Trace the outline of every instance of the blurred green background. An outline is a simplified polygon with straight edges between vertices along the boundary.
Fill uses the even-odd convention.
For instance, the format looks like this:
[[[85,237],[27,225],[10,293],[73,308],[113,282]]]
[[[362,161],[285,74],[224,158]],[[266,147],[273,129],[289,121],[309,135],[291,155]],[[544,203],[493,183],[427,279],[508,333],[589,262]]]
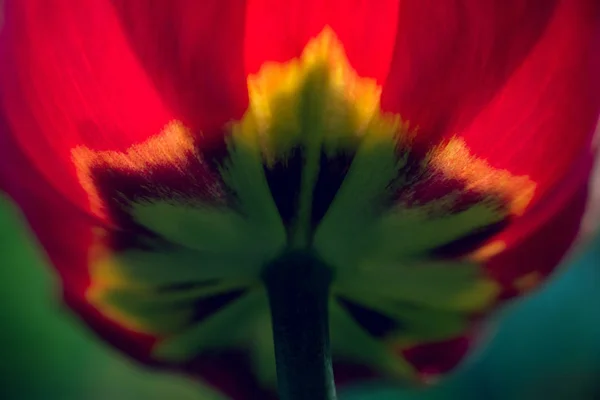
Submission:
[[[1,366],[0,399],[80,400],[129,399],[215,400],[223,398],[204,387],[180,377],[155,374],[136,367],[96,340],[56,300],[56,286],[49,268],[44,266],[42,256],[17,214],[7,201],[0,198],[0,320]],[[498,328],[490,344],[472,357],[454,374],[437,385],[425,390],[405,390],[382,383],[359,386],[341,393],[341,400],[438,400],[442,399],[559,400],[600,400],[600,237],[595,244],[563,274],[540,292],[496,317]]]

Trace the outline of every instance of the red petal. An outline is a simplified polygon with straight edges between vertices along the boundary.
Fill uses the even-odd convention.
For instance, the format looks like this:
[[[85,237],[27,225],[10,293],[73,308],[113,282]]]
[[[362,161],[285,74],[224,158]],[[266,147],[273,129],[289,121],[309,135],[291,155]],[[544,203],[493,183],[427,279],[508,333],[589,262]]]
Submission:
[[[37,166],[43,178],[69,199],[85,203],[85,197],[75,178],[75,171],[71,159],[71,151],[75,146],[83,144],[93,148],[123,148],[159,132],[173,116],[164,106],[128,46],[111,4],[99,1],[83,0],[75,3],[66,0],[49,2],[38,0],[25,1],[16,0],[5,3],[5,25],[0,38],[0,100],[17,146],[21,148],[30,162]],[[0,159],[4,163],[5,153],[11,153],[12,148],[1,148]]]
[[[398,0],[382,0],[375,2],[364,0],[351,1],[347,0],[291,0],[287,1],[265,0],[248,0],[246,27],[246,65],[248,73],[256,73],[265,61],[283,62],[299,56],[308,41],[319,34],[325,26],[331,27],[343,44],[349,60],[360,76],[376,78],[381,84],[388,74],[396,27]]]
[[[464,358],[472,344],[470,337],[460,337],[444,341],[422,344],[403,350],[402,354],[408,362],[412,364],[422,376],[425,379],[445,373],[455,368]]]
[[[494,95],[523,61],[544,31],[557,0],[547,0],[542,5],[537,0],[511,0],[500,2],[475,0],[455,1],[417,0],[403,0],[399,11],[398,29],[390,73],[382,94],[382,106],[385,110],[399,113],[414,126],[418,126],[423,133],[437,136],[464,127]]]
[[[58,272],[65,286],[83,294],[87,283],[87,249],[91,239],[90,228],[91,218],[82,212],[74,211],[73,207],[50,185],[45,181],[37,170],[31,166],[27,159],[14,142],[7,130],[2,118],[0,118],[0,148],[12,150],[2,154],[2,163],[11,168],[0,167],[0,189],[8,194],[19,206],[31,228],[44,247],[51,262],[59,266]]]
[[[575,190],[569,188],[545,201],[549,203],[519,220],[505,232],[496,239],[506,242],[507,249],[489,260],[486,264],[486,268],[490,276],[508,289],[514,288],[519,279],[532,273],[539,274],[540,281],[548,276],[559,264],[572,245],[580,231],[580,222],[585,209],[589,192],[584,180]],[[569,197],[564,198],[563,193],[572,193]],[[584,167],[589,167],[590,161]]]
[[[473,152],[486,159],[492,166],[508,170],[517,175],[527,175],[537,183],[536,198],[539,199],[566,177],[571,165],[590,155],[592,137],[600,109],[600,2],[563,0],[557,7],[542,37],[524,61],[513,73],[505,85],[461,134]]]
[[[224,1],[220,0],[175,0],[150,2],[146,0],[112,0],[134,51],[161,94],[187,125],[203,130],[203,134],[219,133],[224,124],[232,120],[241,118],[247,106],[247,91],[243,60],[245,0]]]
[[[222,393],[226,395],[228,399],[235,400],[276,400],[277,398],[274,392],[268,388],[262,387],[255,377],[248,359],[245,354],[233,351],[227,351],[204,356],[196,360],[186,367],[186,371],[194,376],[200,376],[203,381],[218,389]]]

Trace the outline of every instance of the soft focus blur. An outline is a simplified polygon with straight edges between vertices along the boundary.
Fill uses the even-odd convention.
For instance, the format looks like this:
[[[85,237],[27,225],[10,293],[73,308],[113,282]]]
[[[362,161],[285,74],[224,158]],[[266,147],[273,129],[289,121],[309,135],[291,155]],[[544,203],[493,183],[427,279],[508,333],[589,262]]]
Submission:
[[[214,400],[224,399],[203,386],[178,377],[162,375],[136,367],[97,340],[59,304],[56,285],[49,269],[44,266],[43,256],[15,210],[6,200],[0,198],[0,236],[1,266],[0,270],[1,366],[0,398],[10,400],[133,399]],[[385,400],[495,399],[526,400],[549,399],[600,400],[600,240],[599,236],[591,248],[542,291],[504,311],[493,324],[498,326],[489,345],[473,356],[453,376],[428,389],[419,391],[404,389],[383,383],[364,385],[341,392],[341,400]]]

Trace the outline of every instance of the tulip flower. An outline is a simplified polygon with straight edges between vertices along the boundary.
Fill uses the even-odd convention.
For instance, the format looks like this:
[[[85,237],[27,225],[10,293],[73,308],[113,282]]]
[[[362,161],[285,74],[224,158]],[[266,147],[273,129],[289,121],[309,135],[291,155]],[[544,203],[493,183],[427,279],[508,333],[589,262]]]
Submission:
[[[19,206],[60,277],[65,302],[108,342],[146,364],[182,370],[209,382],[235,399],[269,398],[276,391],[286,400],[335,398],[334,371],[339,383],[368,376],[417,380],[450,372],[480,339],[488,315],[509,300],[531,291],[550,276],[579,236],[582,217],[587,210],[594,153],[593,135],[600,109],[600,3],[595,0],[333,1],[193,0],[6,0],[0,43],[0,163],[2,188]]]

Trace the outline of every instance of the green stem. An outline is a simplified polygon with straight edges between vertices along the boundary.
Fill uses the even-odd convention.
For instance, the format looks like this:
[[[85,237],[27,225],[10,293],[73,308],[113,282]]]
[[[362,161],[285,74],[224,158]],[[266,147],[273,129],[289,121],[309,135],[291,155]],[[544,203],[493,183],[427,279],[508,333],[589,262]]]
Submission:
[[[286,255],[268,266],[263,277],[266,285],[271,309],[279,393],[281,400],[336,400],[336,395],[332,367],[329,340],[328,309],[329,291],[332,276],[329,268],[310,255],[298,252]]]

